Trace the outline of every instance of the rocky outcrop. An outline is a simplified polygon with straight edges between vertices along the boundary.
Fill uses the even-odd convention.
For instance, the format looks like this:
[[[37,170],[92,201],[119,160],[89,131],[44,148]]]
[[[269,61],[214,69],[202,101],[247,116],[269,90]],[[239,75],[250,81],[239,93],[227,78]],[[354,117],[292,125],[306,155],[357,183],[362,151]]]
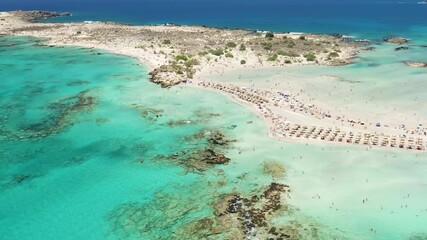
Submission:
[[[149,73],[151,83],[152,82],[161,85],[161,87],[166,88],[171,87],[185,81],[186,79],[184,75],[185,74],[180,74],[174,71],[170,65],[164,65]]]
[[[400,44],[407,43],[408,41],[407,39],[400,37],[390,37],[392,38],[388,38],[384,40],[389,43]]]
[[[199,149],[187,151],[177,152],[171,155],[160,155],[156,157],[157,160],[161,160],[166,161],[169,163],[175,163],[179,165],[185,167],[186,171],[195,172],[202,172],[217,165],[223,165],[229,163],[231,159],[227,157],[222,153],[215,149],[211,148],[206,148],[204,149]]]
[[[66,16],[71,16],[71,14],[67,12],[62,13],[45,11],[18,11],[14,13],[18,15],[24,20],[30,22],[35,22],[41,19],[53,18],[57,17]]]
[[[213,131],[215,132],[211,133],[208,139],[208,142],[213,145],[227,146],[228,145],[233,142],[235,142],[235,140],[231,140],[227,139],[223,133],[218,131]]]
[[[287,207],[282,195],[290,192],[289,186],[282,184],[272,182],[260,195],[253,195],[249,197],[245,197],[237,194],[229,194],[220,196],[219,201],[214,204],[215,214],[219,222],[223,222],[232,223],[232,225],[240,225],[241,234],[245,236],[249,239],[253,237],[257,237],[260,239],[285,239],[291,236],[291,233],[283,229],[276,228],[272,225],[271,220],[277,212],[286,211]]]
[[[206,164],[215,165],[220,165],[228,163],[230,160],[230,158],[226,157],[224,154],[215,152],[213,149],[206,149],[202,150],[199,150],[196,155],[197,156],[199,157],[199,161],[202,161],[208,163]]]
[[[404,63],[407,64],[405,65],[412,67],[418,68],[422,68],[427,67],[427,63],[423,62],[416,62],[412,61],[408,61]]]

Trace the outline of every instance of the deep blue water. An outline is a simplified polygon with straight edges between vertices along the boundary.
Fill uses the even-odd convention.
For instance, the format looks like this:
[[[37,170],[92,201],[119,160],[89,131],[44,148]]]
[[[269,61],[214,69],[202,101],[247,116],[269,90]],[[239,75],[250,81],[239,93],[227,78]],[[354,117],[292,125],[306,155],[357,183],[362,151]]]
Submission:
[[[123,22],[133,24],[157,24],[169,22],[181,24],[192,24],[214,26],[218,27],[245,28],[278,31],[325,33],[340,33],[355,36],[361,38],[381,38],[393,35],[406,34],[414,38],[427,38],[425,28],[427,24],[427,5],[420,5],[413,1],[407,1],[406,3],[388,2],[359,1],[355,3],[348,1],[338,1],[334,0],[322,1],[309,0],[301,1],[278,1],[270,0],[262,1],[186,0],[177,1],[165,0],[108,0],[104,1],[96,0],[64,0],[60,1],[46,0],[37,1],[29,0],[1,0],[0,5],[0,10],[33,9],[39,9],[71,12],[74,16],[55,20],[61,21],[105,20]]]

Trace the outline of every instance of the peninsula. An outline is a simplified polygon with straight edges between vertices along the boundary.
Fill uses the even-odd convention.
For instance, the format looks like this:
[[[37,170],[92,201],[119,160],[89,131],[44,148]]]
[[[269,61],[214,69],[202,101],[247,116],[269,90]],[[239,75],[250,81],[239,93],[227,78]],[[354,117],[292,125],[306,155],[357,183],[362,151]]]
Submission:
[[[322,103],[308,97],[302,92],[298,92],[273,81],[260,84],[222,83],[221,76],[224,72],[233,70],[250,71],[271,68],[283,68],[300,65],[317,65],[336,66],[350,64],[360,51],[366,47],[366,43],[353,42],[340,35],[321,35],[297,33],[276,33],[236,29],[232,30],[198,26],[180,26],[172,24],[149,26],[133,26],[109,22],[53,23],[41,23],[36,20],[65,15],[40,11],[0,12],[0,34],[6,35],[39,37],[45,39],[40,44],[55,46],[77,46],[100,49],[119,54],[135,57],[149,68],[151,81],[164,87],[170,87],[180,84],[220,91],[240,103],[249,107],[269,124],[270,134],[274,137],[282,140],[305,141],[326,141],[334,143],[353,144],[425,151],[427,130],[415,119],[407,119],[405,123],[392,116],[384,116],[384,122],[378,122],[377,118],[368,114],[360,115]]]

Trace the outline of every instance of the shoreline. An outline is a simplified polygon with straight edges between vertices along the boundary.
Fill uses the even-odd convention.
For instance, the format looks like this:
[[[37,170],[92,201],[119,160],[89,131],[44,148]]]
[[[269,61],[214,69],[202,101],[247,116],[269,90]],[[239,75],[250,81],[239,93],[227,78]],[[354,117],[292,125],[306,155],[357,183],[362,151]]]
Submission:
[[[149,66],[151,70],[162,69],[151,80],[165,87],[173,86],[191,78],[194,74],[207,67],[216,66],[231,68],[242,65],[247,67],[299,65],[341,65],[350,64],[357,55],[362,44],[351,43],[337,35],[271,33],[240,29],[233,30],[201,26],[149,25],[138,26],[109,22],[54,23],[29,22],[25,19],[35,19],[32,15],[41,16],[49,15],[49,12],[33,12],[20,11],[16,12],[0,12],[1,23],[0,32],[9,35],[24,35],[49,38],[45,43],[49,45],[94,47],[120,54],[136,57]],[[241,64],[244,59],[245,64]]]
[[[33,23],[25,20],[18,14],[29,14],[31,19],[32,12],[2,12],[0,16],[2,20],[0,26],[1,34],[16,36],[27,36],[48,38],[44,41],[47,45],[56,46],[74,46],[92,49],[98,49],[111,53],[135,58],[150,71],[151,81],[165,87],[170,87],[190,80],[200,84],[205,81],[203,74],[214,72],[220,78],[222,73],[235,70],[256,69],[262,69],[266,67],[287,67],[306,65],[341,65],[350,64],[357,55],[361,45],[351,45],[341,39],[332,36],[307,34],[290,36],[282,33],[272,33],[274,37],[256,34],[252,31],[238,29],[232,30],[198,26],[159,25],[155,26],[132,26],[107,22],[77,23],[54,24],[50,23]],[[426,137],[424,128],[424,135],[409,134],[402,129],[396,131],[398,123],[394,125],[395,130],[373,128],[359,122],[363,127],[354,126],[356,121],[351,120],[352,126],[342,126],[344,131],[350,132],[350,140],[341,135],[341,130],[330,133],[341,128],[333,121],[320,121],[325,115],[331,118],[329,113],[333,106],[325,109],[305,108],[305,102],[295,99],[297,105],[304,107],[303,111],[311,110],[311,115],[297,112],[297,116],[293,116],[288,120],[288,116],[283,116],[283,102],[278,105],[274,92],[254,87],[255,92],[259,91],[269,95],[270,103],[255,104],[240,99],[231,93],[220,91],[234,101],[248,108],[266,122],[270,136],[278,140],[302,142],[310,142],[315,141],[324,140],[328,142],[353,143],[361,136],[357,143],[367,147],[383,145],[390,147],[407,148],[425,151]],[[333,39],[340,48],[334,52],[338,55],[337,59],[327,58],[320,60],[308,61],[306,56],[293,57],[283,56],[277,54],[271,55],[273,46],[284,44],[295,46],[302,51],[308,41],[319,42],[309,49],[326,48],[320,42],[325,42],[324,36],[329,40]],[[209,43],[209,34],[217,34],[222,35],[216,40],[227,46],[219,52],[218,46],[195,56],[195,52],[205,49],[207,46],[198,46],[203,43]],[[140,37],[148,34],[147,40],[151,41],[151,49],[147,46],[139,47],[141,43]],[[296,112],[292,104],[290,109],[285,108],[285,113],[292,115]],[[245,42],[247,46],[242,52],[242,42],[238,51],[240,40],[249,37]],[[169,46],[175,41],[183,41],[179,46]],[[238,90],[247,88],[238,84],[232,87]],[[196,47],[193,42],[195,37],[201,38]],[[293,59],[291,64],[286,64],[281,61],[292,61],[288,59]],[[220,81],[213,81],[212,84],[221,84]],[[338,59],[341,64],[332,64]],[[260,59],[261,54],[268,58]],[[239,59],[245,59],[245,64],[242,63]],[[249,91],[241,94],[251,94]],[[359,134],[353,138],[353,133]],[[340,116],[337,120],[343,121]],[[392,141],[394,134],[396,140]],[[263,110],[269,110],[268,114]],[[307,140],[300,136],[306,136]],[[403,146],[400,139],[404,141]],[[269,60],[274,57],[274,61]]]
[[[318,137],[314,138],[312,137],[296,136],[296,134],[292,134],[288,130],[288,135],[281,134],[275,131],[277,127],[273,117],[266,117],[253,103],[240,99],[235,95],[229,93],[212,87],[206,87],[202,85],[205,82],[199,82],[195,84],[191,83],[183,86],[206,90],[222,94],[235,103],[245,107],[248,109],[266,124],[268,136],[278,141],[303,143],[310,144],[314,144],[320,146],[336,146],[351,145],[355,147],[363,148],[363,150],[383,150],[397,152],[406,152],[410,150],[418,152],[425,152],[425,146],[423,142],[421,148],[417,148],[417,145],[414,139],[414,144],[409,143],[409,138],[400,138],[400,136],[396,136],[396,140],[394,146],[391,146],[391,138],[386,146],[382,146],[379,140],[373,145],[373,137],[370,137],[367,143],[361,140],[356,143],[356,137],[352,137],[352,142],[338,141],[337,135],[334,140],[328,139],[321,139]],[[360,128],[358,133],[363,135],[367,133],[372,134],[369,130],[362,130]],[[401,139],[405,139],[402,147],[399,146]],[[375,132],[375,136],[381,136]],[[314,123],[311,127],[315,127]],[[385,138],[382,134],[381,138]],[[408,147],[412,144],[411,148]]]

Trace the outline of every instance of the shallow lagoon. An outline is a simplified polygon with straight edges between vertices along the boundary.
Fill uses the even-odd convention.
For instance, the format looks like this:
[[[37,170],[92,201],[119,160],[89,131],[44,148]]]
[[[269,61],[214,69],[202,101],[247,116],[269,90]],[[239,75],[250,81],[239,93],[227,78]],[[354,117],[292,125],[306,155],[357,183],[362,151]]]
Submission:
[[[134,60],[89,49],[71,48],[53,48],[34,46],[36,39],[2,37],[2,44],[14,43],[18,45],[1,48],[0,65],[2,119],[1,157],[0,205],[3,210],[0,216],[0,232],[3,239],[118,239],[169,239],[179,233],[180,225],[212,214],[212,200],[222,193],[236,192],[249,193],[257,191],[271,182],[272,178],[262,173],[262,161],[269,160],[284,162],[288,177],[278,180],[290,185],[292,189],[290,203],[301,210],[293,214],[275,220],[281,222],[298,219],[324,227],[325,231],[332,231],[357,239],[404,239],[416,235],[426,234],[427,213],[425,203],[427,178],[423,171],[426,167],[426,154],[369,150],[359,147],[326,146],[279,142],[269,138],[264,123],[248,110],[217,94],[185,86],[165,90],[148,82],[146,70]],[[159,161],[157,156],[205,146],[203,141],[187,138],[203,130],[220,130],[236,141],[230,149],[224,150],[231,161],[228,165],[213,167],[202,173],[191,171],[173,162]],[[128,218],[126,209],[143,211],[143,216],[137,217],[138,227],[130,227],[123,222]]]

